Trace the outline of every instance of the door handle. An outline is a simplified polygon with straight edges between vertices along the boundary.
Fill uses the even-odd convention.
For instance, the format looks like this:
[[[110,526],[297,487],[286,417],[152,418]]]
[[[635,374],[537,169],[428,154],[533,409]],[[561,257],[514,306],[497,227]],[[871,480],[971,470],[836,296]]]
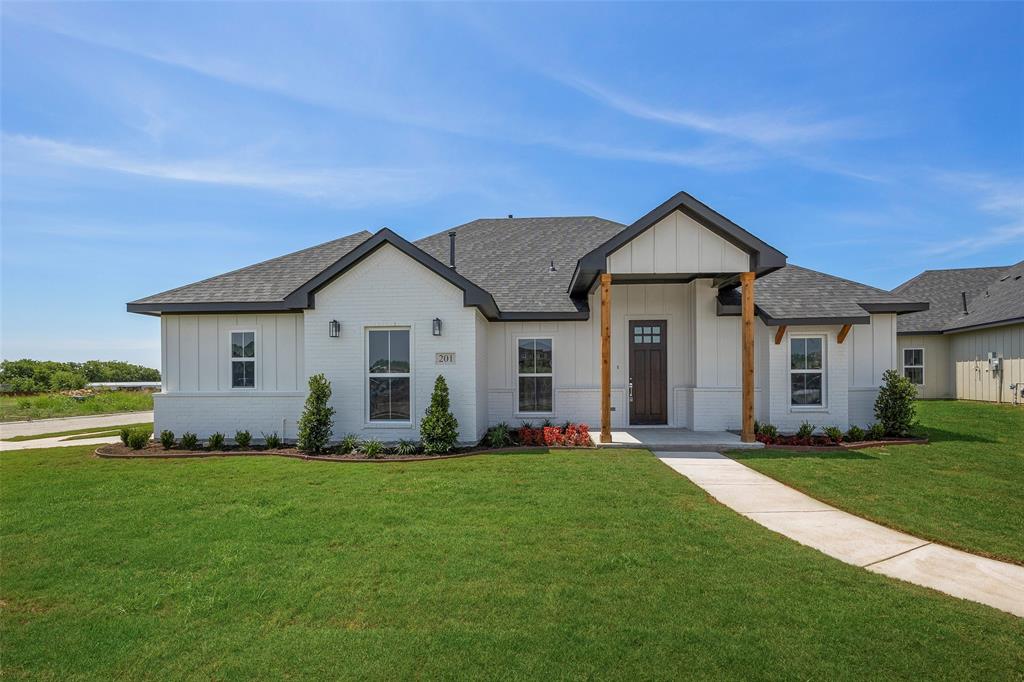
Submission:
[[[633,383],[631,377],[628,384],[628,397],[630,402],[634,401],[633,400]]]

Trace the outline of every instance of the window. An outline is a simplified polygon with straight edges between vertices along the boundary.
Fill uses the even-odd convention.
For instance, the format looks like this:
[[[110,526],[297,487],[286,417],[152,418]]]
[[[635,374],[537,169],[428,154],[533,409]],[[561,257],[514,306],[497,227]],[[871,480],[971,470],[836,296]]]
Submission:
[[[661,344],[661,325],[648,326],[633,325],[634,344],[638,345],[643,344]]]
[[[796,337],[790,339],[791,385],[791,406],[823,406],[823,355],[824,337]]]
[[[518,383],[518,413],[552,413],[553,407],[552,339],[548,338],[520,338],[518,342],[518,359],[517,363]]]
[[[231,388],[255,388],[255,331],[236,331],[231,333]]]
[[[919,348],[907,348],[903,350],[903,369],[905,377],[909,379],[915,385],[924,385],[924,372],[923,349]]]
[[[411,422],[410,386],[411,382],[410,341],[410,333],[408,329],[368,330],[368,417],[370,422]]]

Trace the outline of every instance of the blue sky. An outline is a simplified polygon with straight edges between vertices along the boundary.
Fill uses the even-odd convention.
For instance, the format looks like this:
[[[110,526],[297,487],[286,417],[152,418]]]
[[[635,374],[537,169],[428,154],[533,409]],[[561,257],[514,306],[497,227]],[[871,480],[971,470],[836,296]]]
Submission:
[[[124,312],[127,301],[356,231],[387,226],[412,239],[482,216],[595,215],[630,223],[679,189],[687,190],[789,255],[791,262],[888,288],[925,269],[1009,263],[1024,256],[1024,4],[374,4],[2,4],[2,356],[63,359],[118,358],[159,366],[158,321]]]

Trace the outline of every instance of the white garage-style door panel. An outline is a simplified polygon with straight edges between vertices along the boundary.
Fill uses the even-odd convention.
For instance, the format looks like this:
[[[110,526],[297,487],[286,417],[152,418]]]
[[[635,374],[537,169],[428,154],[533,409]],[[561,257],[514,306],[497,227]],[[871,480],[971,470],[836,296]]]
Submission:
[[[608,272],[615,274],[655,274],[740,272],[749,270],[749,255],[680,211],[675,211],[610,255],[608,259]]]

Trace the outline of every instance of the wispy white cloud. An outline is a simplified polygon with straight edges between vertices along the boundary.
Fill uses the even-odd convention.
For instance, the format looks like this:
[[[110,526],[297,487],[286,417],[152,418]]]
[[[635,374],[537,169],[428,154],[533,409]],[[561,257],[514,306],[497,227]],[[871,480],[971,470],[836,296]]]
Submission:
[[[442,192],[454,179],[446,169],[430,168],[353,167],[347,168],[285,168],[246,161],[236,158],[151,160],[100,147],[82,145],[35,136],[5,134],[3,138],[5,157],[107,171],[162,180],[229,186],[277,192],[310,198],[326,199],[348,206],[367,205],[385,201],[404,201],[428,198]]]
[[[986,213],[1000,222],[996,226],[977,230],[969,236],[930,244],[924,249],[927,254],[938,256],[959,256],[972,254],[1008,245],[1024,243],[1024,178],[1002,177],[984,173],[939,171],[931,173],[934,181],[950,191],[969,196],[980,213]]]
[[[562,138],[545,140],[545,144],[584,156],[609,159],[636,161],[720,171],[735,171],[749,169],[763,156],[754,151],[735,148],[730,145],[708,145],[684,149],[613,145],[600,142],[577,142]]]

